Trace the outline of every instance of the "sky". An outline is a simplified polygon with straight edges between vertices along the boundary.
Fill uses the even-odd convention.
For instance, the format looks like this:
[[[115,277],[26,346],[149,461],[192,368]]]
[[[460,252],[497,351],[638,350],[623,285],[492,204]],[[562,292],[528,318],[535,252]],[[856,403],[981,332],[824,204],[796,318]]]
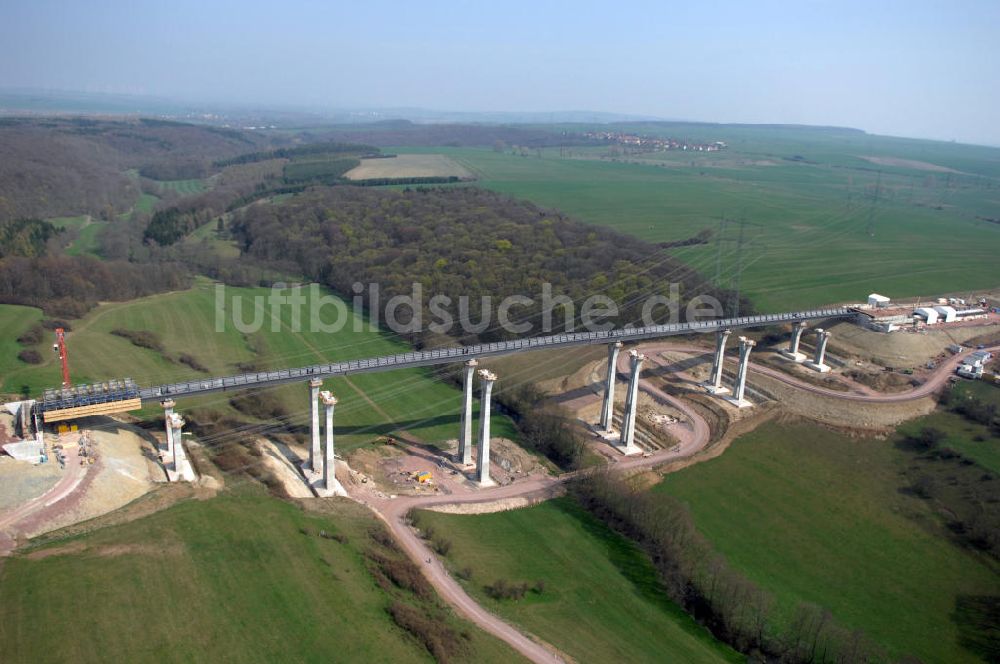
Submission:
[[[836,0],[643,2],[406,0],[256,2],[252,0],[108,1],[0,0],[0,88],[30,88],[151,95],[192,102],[322,109],[414,107],[450,111],[601,111],[700,121],[853,126],[874,133],[1000,145],[1000,1]]]

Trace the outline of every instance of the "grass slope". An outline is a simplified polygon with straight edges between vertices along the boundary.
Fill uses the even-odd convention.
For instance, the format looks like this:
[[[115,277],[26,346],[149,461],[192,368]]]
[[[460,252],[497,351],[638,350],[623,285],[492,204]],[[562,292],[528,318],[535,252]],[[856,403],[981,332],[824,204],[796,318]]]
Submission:
[[[472,568],[473,576],[466,586],[482,604],[549,642],[581,662],[628,662],[657,661],[702,662],[739,661],[735,655],[689,618],[680,608],[668,601],[658,583],[651,563],[633,544],[614,533],[578,507],[571,499],[561,498],[526,509],[476,516],[418,512],[420,527],[432,526],[437,533],[454,543],[447,557],[452,569]],[[497,601],[488,597],[482,587],[501,578],[514,583],[545,581],[541,595],[530,590],[524,599]]]
[[[857,156],[893,152],[916,155],[915,149],[871,138],[873,144],[834,144],[807,140],[784,144],[777,138],[759,138],[734,145],[728,152],[696,157],[686,153],[661,153],[634,158],[635,164],[598,158],[605,150],[573,150],[573,158],[561,156],[558,149],[543,150],[540,157],[524,157],[482,149],[434,148],[477,174],[479,185],[564,211],[587,222],[609,226],[653,242],[685,239],[705,230],[718,231],[720,215],[754,223],[747,229],[742,288],[761,310],[779,310],[862,298],[874,290],[896,297],[997,286],[995,258],[1000,249],[1000,225],[983,222],[980,216],[995,217],[997,174],[990,169],[999,152],[965,146],[939,147],[925,159],[977,167],[984,174],[954,174],[877,166]],[[673,254],[710,275],[715,275],[717,251],[715,245],[674,249]],[[731,285],[738,266],[738,229],[730,224],[722,248],[722,283]],[[960,262],[945,247],[962,248]],[[868,234],[869,220],[874,223],[874,237]],[[874,195],[877,181],[880,189],[877,204]]]
[[[66,249],[66,255],[87,255],[98,256],[99,243],[100,235],[107,226],[108,222],[95,219],[90,215],[82,215],[74,217],[63,217],[48,219],[52,224],[60,228],[77,230],[78,234],[76,238]]]
[[[900,493],[899,469],[906,457],[887,442],[854,440],[815,426],[770,423],[739,439],[720,457],[668,476],[656,489],[688,502],[697,526],[735,566],[778,597],[780,615],[788,616],[794,604],[805,600],[830,609],[836,619],[851,628],[860,628],[896,655],[910,653],[926,661],[973,662],[977,659],[958,644],[959,634],[952,615],[961,596],[1000,593],[997,571],[981,558],[965,552],[935,532],[936,521],[926,505],[917,498]]]
[[[63,543],[85,548],[37,559],[14,557],[0,567],[0,646],[4,662],[224,662],[435,661],[421,644],[394,624],[386,611],[391,596],[379,588],[366,568],[362,550],[368,545],[367,529],[377,527],[373,518],[354,503],[341,502],[330,517],[312,514],[247,488],[206,501],[189,501],[137,521],[97,531]],[[517,657],[505,645],[453,617],[448,621],[470,635],[463,661],[509,661]],[[344,543],[316,536],[320,529],[347,537]]]
[[[118,328],[155,331],[164,343],[166,355],[191,354],[215,376],[239,373],[236,364],[257,361],[269,369],[406,352],[410,348],[388,333],[368,330],[367,322],[359,333],[354,330],[354,317],[337,333],[310,332],[308,309],[304,308],[299,332],[295,332],[290,307],[282,307],[274,317],[264,316],[262,331],[250,336],[240,332],[229,317],[221,332],[216,331],[216,294],[214,285],[201,280],[193,289],[126,302],[102,305],[74,324],[67,338],[73,382],[82,383],[129,376],[142,385],[155,385],[210,375],[170,360],[158,351],[137,347],[110,332]],[[327,380],[325,386],[340,398],[336,416],[338,444],[343,449],[363,444],[381,433],[405,430],[426,443],[439,443],[458,435],[461,391],[437,380],[430,369],[410,369]],[[18,393],[25,389],[35,395],[60,382],[58,365],[51,352],[50,337],[37,346],[47,363],[32,368],[16,359],[17,345],[0,348],[1,390]],[[306,385],[272,388],[291,413],[296,424],[305,424],[308,418]],[[232,315],[234,295],[243,301],[242,321],[252,323],[256,296],[266,315],[268,289],[227,289],[227,311]],[[26,308],[0,304],[0,328],[21,329]],[[227,410],[228,395],[213,395],[181,402],[180,407],[205,406]],[[512,421],[494,413],[492,424],[495,436],[515,437]],[[335,321],[331,306],[321,312],[325,323]],[[159,407],[153,403],[144,410],[148,416],[159,415]],[[251,345],[262,350],[258,355],[251,351]]]
[[[156,184],[164,190],[175,192],[183,196],[198,194],[206,191],[208,187],[205,181],[200,179],[188,179],[184,180],[174,180],[156,181]]]

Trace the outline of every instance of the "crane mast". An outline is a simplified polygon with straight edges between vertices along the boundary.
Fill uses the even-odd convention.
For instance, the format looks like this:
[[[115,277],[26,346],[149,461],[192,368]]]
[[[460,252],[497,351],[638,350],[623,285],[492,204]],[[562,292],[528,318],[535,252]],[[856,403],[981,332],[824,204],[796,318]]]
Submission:
[[[62,388],[70,387],[71,383],[68,365],[68,354],[65,339],[65,329],[61,328],[55,328],[56,342],[53,346],[53,350],[57,352],[61,363],[62,379]]]

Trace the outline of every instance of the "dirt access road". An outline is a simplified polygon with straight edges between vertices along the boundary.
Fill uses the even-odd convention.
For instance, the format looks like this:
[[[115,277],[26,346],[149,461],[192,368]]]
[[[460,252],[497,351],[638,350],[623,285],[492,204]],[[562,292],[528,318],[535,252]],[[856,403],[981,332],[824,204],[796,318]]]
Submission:
[[[567,660],[555,647],[527,634],[484,608],[450,575],[438,557],[404,520],[410,510],[441,505],[490,503],[513,497],[545,497],[557,494],[559,486],[579,473],[573,472],[558,476],[536,475],[508,485],[489,488],[466,494],[400,497],[385,500],[361,485],[350,488],[351,497],[373,509],[385,522],[408,556],[423,569],[425,575],[443,599],[455,608],[458,613],[489,633],[501,639],[533,662],[562,662]],[[707,445],[710,439],[710,426],[690,405],[641,380],[641,388],[655,398],[671,404],[688,418],[688,425],[676,433],[681,444],[671,449],[661,450],[648,456],[622,457],[615,467],[625,469],[641,469],[693,455]]]
[[[944,386],[965,357],[976,351],[969,349],[950,358],[937,367],[924,383],[909,390],[887,394],[878,392],[867,386],[844,379],[845,383],[851,386],[852,391],[844,392],[818,386],[800,380],[778,369],[750,362],[749,369],[751,374],[756,373],[768,376],[786,384],[804,391],[830,398],[874,404],[883,403],[897,403],[915,400],[931,395]],[[696,354],[711,354],[705,348],[697,346],[688,346],[665,344],[648,344],[640,347],[642,351],[648,355],[665,352],[678,352]],[[620,359],[619,364],[619,371],[627,372],[627,363]],[[738,358],[727,356],[726,361],[734,364],[738,363]],[[1000,352],[1000,346],[992,346],[985,349],[993,352]]]
[[[567,660],[556,648],[521,630],[487,610],[468,594],[448,572],[441,561],[405,521],[406,516],[411,510],[441,505],[488,503],[516,497],[545,497],[557,494],[560,485],[579,474],[575,472],[557,476],[534,476],[509,485],[490,488],[463,495],[423,496],[388,499],[381,498],[363,487],[352,487],[351,496],[374,510],[385,522],[408,556],[423,569],[425,575],[441,597],[461,615],[489,633],[501,639],[530,660],[536,662],[558,662]],[[652,397],[675,407],[688,419],[686,425],[674,431],[681,443],[676,447],[649,455],[624,458],[616,464],[616,468],[629,469],[651,468],[666,462],[690,456],[704,448],[710,440],[709,424],[687,403],[666,393],[644,380],[640,380],[640,388]],[[764,374],[800,389],[826,397],[870,403],[892,403],[920,399],[943,387],[967,352],[955,356],[937,367],[926,382],[908,391],[890,394],[880,394],[858,384],[856,392],[841,392],[809,384],[776,369],[751,364],[751,371]],[[668,351],[705,354],[704,347],[663,344],[647,344],[639,347],[642,352],[651,354]],[[621,356],[619,370],[627,370],[625,356]],[[598,394],[582,398],[599,399]]]
[[[96,473],[98,465],[81,465],[77,445],[66,445],[64,449],[66,457],[66,468],[63,475],[53,487],[43,494],[17,507],[0,514],[0,558],[7,555],[16,547],[16,539],[19,532],[32,530],[35,526],[50,517],[52,513],[62,510],[65,506],[64,501],[70,501],[81,497],[86,488],[84,481],[88,474],[92,477]]]

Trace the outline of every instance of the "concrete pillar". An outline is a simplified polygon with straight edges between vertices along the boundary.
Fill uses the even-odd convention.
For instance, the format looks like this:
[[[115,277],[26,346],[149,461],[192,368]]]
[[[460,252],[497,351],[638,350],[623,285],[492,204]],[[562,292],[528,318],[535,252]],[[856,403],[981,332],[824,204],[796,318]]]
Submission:
[[[795,322],[793,326],[789,349],[789,353],[794,355],[798,353],[801,335],[804,328],[804,322]]]
[[[625,454],[633,454],[639,452],[639,448],[634,444],[634,436],[638,397],[639,378],[642,362],[646,359],[644,355],[633,349],[629,351],[630,359],[630,376],[621,432],[619,450]]]
[[[169,425],[172,431],[173,445],[173,462],[174,470],[177,475],[177,481],[181,480],[184,467],[186,461],[186,457],[182,439],[182,429],[186,422],[178,414],[172,413],[169,421]]]
[[[464,465],[470,465],[472,461],[472,438],[473,420],[472,415],[473,393],[473,383],[474,373],[478,363],[476,359],[471,359],[464,364],[463,401],[463,407],[460,426],[458,450],[456,461]]]
[[[724,387],[722,383],[724,360],[725,348],[728,338],[731,334],[731,330],[719,330],[717,333],[716,348],[713,360],[712,372],[707,386],[710,393],[717,394],[728,392],[729,388]]]
[[[166,450],[166,456],[173,458],[173,432],[171,424],[171,420],[174,413],[175,402],[171,399],[167,399],[160,402],[164,410],[167,449]]]
[[[828,331],[817,327],[816,334],[815,354],[813,361],[805,364],[818,372],[826,372],[830,371],[830,367],[824,364],[826,347],[831,333]]]
[[[479,370],[482,389],[481,398],[480,421],[479,435],[477,451],[477,481],[480,486],[491,486],[493,482],[490,477],[490,426],[491,394],[496,375],[488,370]]]
[[[743,337],[739,337],[739,364],[737,373],[733,388],[733,395],[731,400],[736,406],[743,407],[752,405],[744,399],[746,380],[748,369],[749,359],[752,348],[756,345],[754,341]]]
[[[320,388],[322,385],[322,380],[318,378],[314,378],[309,381],[310,395],[311,425],[311,441],[310,454],[308,468],[311,472],[318,475],[322,473],[322,461],[320,439],[319,414],[319,405],[318,401]]]
[[[795,362],[800,362],[804,360],[806,356],[799,351],[800,341],[802,333],[805,328],[805,323],[800,321],[793,323],[792,333],[788,349],[781,351],[781,355]]]
[[[608,357],[607,372],[600,423],[601,428],[610,434],[613,429],[614,395],[617,371],[617,359],[622,346],[622,342],[616,342],[608,345]]]
[[[325,488],[329,491],[333,491],[337,486],[337,482],[335,474],[335,463],[333,421],[334,407],[338,402],[337,398],[328,391],[323,391],[320,395],[323,401],[325,408],[325,439],[324,462],[323,470]]]

